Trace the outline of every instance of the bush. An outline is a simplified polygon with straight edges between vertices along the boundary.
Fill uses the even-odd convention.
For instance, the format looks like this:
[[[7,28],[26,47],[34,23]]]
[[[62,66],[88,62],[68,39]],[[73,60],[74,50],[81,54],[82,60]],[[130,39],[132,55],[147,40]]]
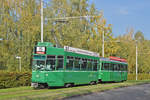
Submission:
[[[23,86],[29,86],[31,83],[31,72],[8,72],[0,71],[0,89],[3,88],[9,88]]]
[[[138,74],[138,80],[146,80],[150,79],[150,74]],[[136,74],[128,74],[128,80],[135,80],[136,78]]]

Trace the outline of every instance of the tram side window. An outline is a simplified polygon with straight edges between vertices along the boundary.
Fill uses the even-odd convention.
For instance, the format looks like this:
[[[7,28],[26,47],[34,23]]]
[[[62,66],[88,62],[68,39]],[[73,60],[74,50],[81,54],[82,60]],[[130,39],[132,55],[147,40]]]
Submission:
[[[56,61],[56,57],[55,59],[56,56],[52,56],[48,55],[47,57],[46,64],[46,69],[49,70],[55,70]]]
[[[92,60],[90,59],[88,59],[88,63],[87,68],[88,71],[92,71]]]
[[[94,60],[93,71],[97,71],[97,67],[98,63],[97,60]]]
[[[85,71],[87,67],[87,59],[82,59],[82,61],[81,70]]]
[[[115,70],[115,64],[112,64],[112,68],[114,72]]]
[[[80,62],[79,64],[80,58],[77,58],[76,56],[74,63],[74,70],[80,70]]]
[[[116,70],[120,71],[121,67],[121,64],[118,64],[118,69]]]
[[[104,63],[104,70],[109,70],[109,63]]]
[[[113,64],[110,63],[109,66],[110,66],[110,70],[113,71]]]
[[[120,71],[123,71],[123,66],[124,65],[120,64]]]
[[[123,65],[123,71],[126,71],[126,65]]]
[[[101,66],[101,70],[104,70],[104,63],[102,61]]]
[[[117,64],[117,69],[115,70],[119,71],[119,64]]]
[[[114,71],[117,71],[118,67],[118,64],[114,64]]]
[[[67,60],[66,69],[68,70],[72,70],[73,69],[74,57],[67,56]]]
[[[115,71],[115,64],[113,64],[113,71]]]
[[[63,58],[65,57],[61,56],[57,56],[57,65],[56,69],[58,70],[62,70],[63,68],[64,63],[64,59]]]
[[[125,71],[127,71],[127,65],[125,65]]]
[[[121,64],[121,71],[124,71],[124,66],[125,65]]]

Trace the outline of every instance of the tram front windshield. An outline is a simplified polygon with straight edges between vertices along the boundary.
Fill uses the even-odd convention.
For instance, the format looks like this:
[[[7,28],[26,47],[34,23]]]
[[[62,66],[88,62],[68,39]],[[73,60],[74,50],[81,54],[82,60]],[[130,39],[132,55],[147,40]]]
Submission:
[[[45,61],[43,60],[33,60],[33,63],[32,68],[38,70],[44,70],[45,68]]]
[[[52,55],[47,56],[47,59],[45,56],[35,55],[33,56],[32,69],[35,70],[50,71],[58,70],[62,70],[63,68],[63,56],[58,56],[56,60],[56,56],[50,56]]]
[[[33,60],[32,69],[35,70],[43,70],[50,71],[55,70],[55,60],[45,60],[47,61],[43,60]]]

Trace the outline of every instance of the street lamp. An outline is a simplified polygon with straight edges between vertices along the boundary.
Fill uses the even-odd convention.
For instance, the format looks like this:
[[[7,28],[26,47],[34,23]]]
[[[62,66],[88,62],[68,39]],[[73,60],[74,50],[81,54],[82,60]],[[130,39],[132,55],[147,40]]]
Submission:
[[[16,56],[16,59],[19,59],[19,69],[21,73],[21,57],[20,56]]]

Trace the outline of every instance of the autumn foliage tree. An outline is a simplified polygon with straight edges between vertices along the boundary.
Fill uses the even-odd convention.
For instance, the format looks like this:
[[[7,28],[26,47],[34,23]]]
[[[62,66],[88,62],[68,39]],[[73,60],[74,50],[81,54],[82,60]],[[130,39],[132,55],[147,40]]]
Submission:
[[[150,48],[150,44],[149,40],[143,39],[143,35],[138,32],[133,39],[134,32],[132,30],[127,32],[124,36],[119,36],[121,37],[114,38],[112,31],[112,25],[107,22],[103,15],[103,12],[96,9],[94,4],[89,4],[87,0],[45,0],[44,3],[44,41],[51,42],[59,47],[63,47],[65,45],[97,52],[102,56],[102,33],[105,37],[105,57],[114,56],[119,56],[127,59],[129,64],[129,72],[135,72],[135,38],[140,39],[138,43],[141,51],[148,53],[148,50],[146,52],[145,50]],[[40,32],[41,34],[40,25],[40,0],[0,0],[0,38],[4,39],[0,41],[0,70],[17,71],[19,66],[18,60],[14,57],[18,56],[22,56],[22,67],[23,71],[30,71],[31,69],[33,48],[40,39]],[[142,62],[139,62],[139,68],[140,72],[149,72],[150,68],[148,67],[149,61],[147,55],[139,55],[138,59]],[[96,17],[92,17],[60,20],[56,20],[56,18],[72,17],[74,16],[98,16]],[[120,42],[114,42],[120,39]],[[131,42],[124,42],[129,41]]]

